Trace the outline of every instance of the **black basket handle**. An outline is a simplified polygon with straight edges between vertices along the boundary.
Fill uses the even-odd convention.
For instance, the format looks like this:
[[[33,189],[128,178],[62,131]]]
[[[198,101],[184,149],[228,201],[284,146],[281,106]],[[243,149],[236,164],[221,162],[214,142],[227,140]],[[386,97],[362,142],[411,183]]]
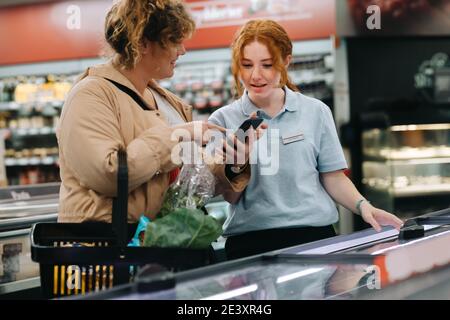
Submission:
[[[127,222],[128,212],[128,178],[127,155],[125,150],[119,148],[118,155],[118,162],[117,185],[117,196],[113,199],[112,214],[112,228],[113,232],[116,236],[117,241],[117,245],[121,247],[126,247],[128,240],[128,226]]]

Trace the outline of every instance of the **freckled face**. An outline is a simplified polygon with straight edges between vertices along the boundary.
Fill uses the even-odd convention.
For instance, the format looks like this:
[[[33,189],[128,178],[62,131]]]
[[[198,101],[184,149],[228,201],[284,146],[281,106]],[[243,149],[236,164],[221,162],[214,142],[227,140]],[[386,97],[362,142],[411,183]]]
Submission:
[[[281,73],[273,67],[273,60],[266,46],[260,42],[254,41],[243,48],[243,56],[241,61],[240,72],[241,79],[250,96],[258,99],[269,97],[277,88],[278,90],[281,77]]]

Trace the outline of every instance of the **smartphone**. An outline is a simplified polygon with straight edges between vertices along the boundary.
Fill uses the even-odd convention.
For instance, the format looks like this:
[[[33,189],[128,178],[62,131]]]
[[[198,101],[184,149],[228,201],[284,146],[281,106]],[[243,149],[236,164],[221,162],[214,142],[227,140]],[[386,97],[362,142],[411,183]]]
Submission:
[[[251,127],[256,130],[258,126],[262,123],[264,119],[259,117],[255,118],[251,118],[247,119],[242,123],[238,129],[239,130],[243,130],[241,131],[245,132]]]
[[[256,130],[258,127],[264,120],[263,118],[258,117],[256,118],[251,118],[247,119],[243,122],[235,133],[235,134],[240,141],[244,142],[245,138],[245,135],[246,131],[250,129],[250,127],[251,127]]]

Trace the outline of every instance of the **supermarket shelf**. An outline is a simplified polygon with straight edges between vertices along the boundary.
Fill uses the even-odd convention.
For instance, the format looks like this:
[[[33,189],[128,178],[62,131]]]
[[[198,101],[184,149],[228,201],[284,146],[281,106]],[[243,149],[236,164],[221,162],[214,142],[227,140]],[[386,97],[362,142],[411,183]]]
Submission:
[[[5,166],[19,166],[38,165],[50,165],[57,164],[58,162],[58,157],[56,156],[48,156],[46,157],[34,157],[15,159],[17,158],[5,158]]]
[[[18,201],[27,201],[29,202],[35,199],[38,200],[45,200],[49,198],[58,198],[60,187],[60,182],[53,182],[51,183],[42,183],[31,185],[25,185],[11,186],[0,188],[0,211],[3,206],[7,206]]]
[[[446,195],[450,196],[450,183],[443,183],[439,184],[427,184],[419,185],[419,184],[407,186],[397,187],[398,188],[392,187],[371,186],[364,183],[366,189],[369,191],[371,190],[375,192],[389,193],[392,197],[399,198],[404,198],[420,196],[441,196]]]
[[[16,129],[12,129],[12,133],[13,135],[22,136],[29,136],[46,135],[55,134],[56,132],[56,128],[54,127],[43,127],[41,128],[26,128]]]
[[[415,158],[404,160],[392,160],[391,163],[394,164],[409,164],[413,165],[432,164],[445,164],[450,163],[450,157],[433,157],[435,158],[431,158],[413,159]]]
[[[18,110],[20,108],[20,104],[13,102],[0,102],[0,111]]]
[[[419,151],[410,152],[398,151],[389,152],[385,151],[380,152],[370,151],[366,151],[364,154],[364,158],[367,160],[382,161],[388,160],[393,161],[416,161],[414,160],[423,161],[431,161],[427,159],[438,159],[443,158],[444,160],[450,157],[450,147],[446,147],[442,148],[430,148]]]
[[[201,63],[207,62],[224,61],[230,61],[231,53],[230,48],[212,48],[214,49],[196,50],[190,50],[184,55],[179,58],[178,64]],[[329,37],[324,39],[317,39],[311,40],[297,41],[293,42],[293,55],[327,54],[333,52],[333,43]],[[0,76],[2,70],[0,67]]]
[[[444,184],[430,185],[414,185],[400,188],[396,189],[391,189],[390,193],[398,198],[407,197],[437,195],[446,195],[446,194],[450,195],[450,183],[442,183]]]
[[[35,106],[40,106],[51,105],[51,106],[60,108],[64,105],[64,101],[44,101],[46,102],[38,101],[34,101],[32,102],[25,103],[9,102],[0,102],[0,111],[10,111],[19,110],[26,107]]]
[[[450,163],[450,157],[439,156],[428,158],[420,158],[398,159],[391,159],[380,157],[370,156],[366,156],[365,158],[365,162],[377,162],[389,160],[389,164],[392,165],[412,165],[435,164],[445,164]]]

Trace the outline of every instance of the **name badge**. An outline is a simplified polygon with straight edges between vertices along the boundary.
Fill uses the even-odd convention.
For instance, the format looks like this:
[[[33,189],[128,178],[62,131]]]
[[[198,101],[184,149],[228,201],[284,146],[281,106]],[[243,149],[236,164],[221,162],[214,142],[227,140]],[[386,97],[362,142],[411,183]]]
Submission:
[[[298,133],[291,134],[287,134],[282,136],[282,141],[284,145],[294,142],[304,140],[304,134],[301,132],[296,132]]]

